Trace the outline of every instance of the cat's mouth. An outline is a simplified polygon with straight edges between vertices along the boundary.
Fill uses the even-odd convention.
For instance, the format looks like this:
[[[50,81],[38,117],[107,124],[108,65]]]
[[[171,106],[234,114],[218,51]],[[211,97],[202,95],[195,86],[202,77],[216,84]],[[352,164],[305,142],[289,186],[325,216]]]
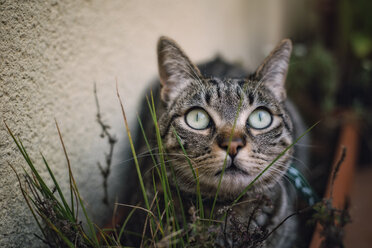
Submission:
[[[240,168],[233,162],[231,164],[226,166],[224,173],[224,175],[228,174],[229,175],[234,175],[239,174],[247,176],[249,176],[249,174],[245,171]],[[220,176],[223,170],[222,169],[216,173],[215,176]]]

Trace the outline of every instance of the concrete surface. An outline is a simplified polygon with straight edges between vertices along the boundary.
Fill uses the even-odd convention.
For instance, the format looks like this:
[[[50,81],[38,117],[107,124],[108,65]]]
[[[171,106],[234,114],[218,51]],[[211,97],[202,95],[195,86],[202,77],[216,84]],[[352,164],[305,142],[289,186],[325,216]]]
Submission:
[[[119,167],[129,165],[119,160],[126,143],[121,114],[115,91],[115,79],[117,77],[121,94],[131,123],[134,119],[143,90],[156,75],[157,71],[155,52],[156,41],[160,35],[167,35],[177,40],[194,61],[201,62],[209,59],[218,53],[230,61],[241,61],[246,67],[254,68],[273,46],[282,38],[283,18],[282,1],[241,0],[227,1],[216,0],[196,1],[175,1],[171,0],[151,1],[118,0],[114,1],[83,0],[47,1],[0,0],[0,188],[0,247],[40,247],[41,243],[35,238],[34,233],[40,234],[22,198],[16,178],[7,163],[13,164],[21,173],[21,167],[26,165],[4,127],[3,121],[7,122],[15,134],[20,137],[42,174],[46,176],[45,169],[42,165],[39,152],[44,154],[67,193],[67,175],[66,164],[53,119],[58,120],[80,190],[89,207],[89,211],[97,223],[101,223],[110,210],[101,203],[103,192],[101,184],[102,180],[97,165],[97,161],[103,162],[104,154],[108,149],[108,144],[99,137],[100,129],[95,120],[96,109],[93,94],[93,82],[97,83],[99,97],[104,118],[120,141],[115,150],[115,159],[109,185],[111,204],[119,193],[122,182],[115,172]]]

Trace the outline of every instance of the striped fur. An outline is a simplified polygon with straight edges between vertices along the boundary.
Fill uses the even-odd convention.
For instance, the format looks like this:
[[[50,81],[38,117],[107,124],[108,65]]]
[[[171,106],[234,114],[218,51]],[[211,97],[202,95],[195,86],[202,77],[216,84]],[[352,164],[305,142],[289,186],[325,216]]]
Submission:
[[[178,135],[194,168],[198,170],[201,193],[205,199],[212,199],[216,192],[227,151],[220,144],[220,139],[227,140],[232,133],[235,118],[236,124],[232,137],[238,137],[242,144],[235,157],[228,156],[226,168],[233,165],[239,167],[240,172],[226,170],[220,188],[218,202],[218,208],[230,204],[256,176],[287,147],[292,143],[295,133],[299,129],[292,120],[293,115],[299,120],[293,106],[289,105],[292,112],[287,111],[288,104],[284,86],[291,50],[291,42],[287,40],[282,41],[266,59],[256,72],[250,75],[239,67],[230,65],[218,58],[214,61],[198,67],[194,65],[177,44],[169,38],[163,37],[158,42],[158,59],[161,88],[158,94],[162,101],[155,96],[158,108],[159,124],[161,135],[167,154],[166,159],[171,162],[175,172],[178,184],[183,194],[192,196],[196,191],[196,184],[188,163],[176,138],[174,129]],[[244,196],[244,200],[252,199],[258,194],[265,195],[271,199],[274,207],[268,212],[263,211],[257,222],[269,230],[273,228],[293,211],[293,196],[284,178],[295,152],[292,148],[255,182],[252,189]],[[295,219],[287,222],[265,241],[262,247],[288,247],[295,238]],[[212,119],[209,127],[202,130],[196,130],[187,125],[185,117],[189,110],[197,107],[204,109]],[[261,130],[252,128],[247,125],[247,120],[250,114],[258,108],[263,108],[270,112],[273,119],[270,126]],[[249,218],[253,207],[249,204],[239,204],[234,210],[240,213],[243,218]],[[150,192],[153,187],[149,176],[147,184]],[[152,163],[147,160],[143,161],[147,165],[149,170]],[[238,115],[238,110],[240,101],[242,105]],[[147,129],[152,130],[151,125],[147,124]],[[146,133],[151,137],[152,131]]]

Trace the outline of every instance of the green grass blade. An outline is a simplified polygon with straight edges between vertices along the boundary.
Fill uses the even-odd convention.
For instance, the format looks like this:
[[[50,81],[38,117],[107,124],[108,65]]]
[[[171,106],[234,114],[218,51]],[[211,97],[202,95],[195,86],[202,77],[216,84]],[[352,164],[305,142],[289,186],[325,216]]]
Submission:
[[[201,194],[200,189],[199,176],[197,171],[195,171],[193,167],[190,159],[182,143],[181,139],[177,133],[174,127],[172,127],[173,132],[176,138],[178,143],[180,146],[182,151],[185,156],[193,175],[194,179],[196,182],[197,187],[196,191],[196,201],[197,201],[196,205],[197,207],[200,212],[200,217],[203,218],[204,218],[204,208]]]
[[[71,186],[71,192],[76,195],[76,196],[79,201],[89,228],[91,236],[94,242],[93,243],[95,247],[99,247],[99,242],[97,238],[94,226],[87,213],[85,206],[83,202],[77,186],[76,182],[72,173],[71,167],[68,156],[60,130],[57,122],[56,121],[56,125],[60,140],[65,156],[67,163],[70,177],[71,181],[70,188]]]
[[[242,105],[244,97],[243,96],[245,95],[242,95],[239,102],[237,111],[236,115],[234,119],[233,125],[229,139],[225,157],[221,174],[219,180],[215,196],[213,202],[211,210],[209,219],[213,219],[214,211],[220,189],[221,184],[224,173],[226,168],[227,160],[227,159],[229,155],[229,151],[230,147],[233,137],[236,126],[237,121]]]
[[[106,245],[101,245],[105,247],[110,247],[109,239],[111,241],[112,241],[112,237],[111,237],[107,234],[95,224],[94,225],[98,231],[99,235],[101,236],[103,240]]]
[[[47,224],[51,227],[51,229],[55,231],[60,238],[64,241],[67,246],[71,248],[75,248],[75,245],[64,235],[63,234],[49,219],[45,216],[42,216],[42,217]]]
[[[120,241],[123,234],[126,226],[130,219],[134,213],[136,209],[137,208],[132,208],[132,209],[126,218],[121,228],[119,233],[118,240],[117,240],[119,243],[120,245]]]
[[[160,203],[158,197],[155,198],[156,202],[156,206],[158,217],[159,221],[160,219],[160,224],[162,229],[164,228],[163,223],[161,220],[161,216]],[[152,171],[152,176],[153,186],[154,192],[157,192],[156,182],[155,175],[154,171]],[[160,175],[159,169],[158,172]],[[159,177],[160,179],[160,176]]]
[[[38,219],[33,208],[32,207],[29,201],[29,197],[23,187],[19,175],[13,166],[9,163],[8,164],[14,172],[16,176],[20,186],[21,192],[25,200],[27,205],[31,212],[36,222],[38,227],[42,233],[45,239],[47,239],[47,235],[45,234],[44,230],[41,225],[41,224]]]
[[[139,116],[137,114],[137,119],[144,139],[148,150],[152,159],[154,165],[158,164],[156,162],[156,161],[155,157],[152,152],[151,147],[148,141],[145,131],[143,127],[142,122]]]
[[[19,150],[37,179],[40,184],[40,185],[48,194],[52,195],[52,193],[49,188],[39,174],[28,155],[28,154],[21,141],[19,140],[18,142],[17,140],[12,132],[5,122],[4,122],[7,129],[12,138],[16,145]]]
[[[26,149],[23,144],[21,140],[17,140],[12,132],[5,122],[4,123],[8,131],[16,145],[19,150],[26,161],[33,174],[36,178],[36,182],[32,180],[32,182],[35,186],[43,195],[45,197],[52,199],[56,202],[58,208],[59,208],[60,212],[64,214],[68,214],[65,209],[61,206],[59,202],[55,197],[53,193],[42,178],[39,173],[36,169],[31,159],[28,154]],[[22,167],[25,173],[28,174],[26,170]],[[38,184],[35,183],[37,182]]]
[[[53,181],[57,191],[63,203],[65,211],[66,209],[68,213],[70,218],[69,219],[74,222],[76,223],[76,219],[74,219],[74,215],[66,201],[58,182],[57,181],[45,158],[43,155],[44,154],[41,154],[42,158],[47,169],[49,174]]]
[[[58,132],[63,148],[65,155],[66,160],[68,167],[69,176],[70,192],[70,193],[71,211],[73,215],[77,220],[78,216],[78,211],[76,211],[76,215],[75,216],[74,198],[74,194],[72,184],[72,176],[73,178],[71,167],[70,161],[68,156],[63,142],[61,133],[56,119],[55,118],[55,122]],[[77,200],[76,203],[77,205]]]
[[[171,225],[170,224],[170,215],[169,206],[168,202],[171,201],[171,195],[170,188],[166,171],[165,167],[164,152],[160,132],[157,121],[155,106],[152,93],[151,91],[151,104],[150,102],[148,98],[149,97],[146,97],[149,108],[153,121],[155,127],[156,139],[158,145],[158,149],[160,160],[160,169],[161,175],[160,179],[162,187],[164,192],[163,192],[165,208],[165,213],[167,226]]]
[[[177,133],[174,127],[172,127],[173,132],[176,137],[176,139],[181,148],[183,153],[185,156],[191,170],[194,178],[197,182],[198,179],[196,173],[192,165],[190,158],[189,158],[185,149],[182,143],[181,139]]]
[[[68,214],[66,211],[54,195],[52,191],[47,185],[44,180],[40,175],[29,156],[26,149],[23,144],[21,140],[19,138],[19,144],[21,149],[24,154],[28,159],[28,164],[34,176],[34,180],[31,180],[31,182],[39,191],[46,199],[52,199],[55,204],[58,211],[55,212],[58,214],[62,214],[62,216],[68,216]],[[28,175],[27,171],[22,167],[27,176]]]
[[[127,120],[124,108],[119,92],[117,82],[116,85],[117,97],[118,97],[121,108],[125,126],[129,141],[131,150],[133,155],[134,160],[136,169],[142,192],[145,203],[146,206],[149,211],[150,209],[150,207],[146,191],[143,181],[142,175],[140,169],[136,153],[131,135],[131,134]]]
[[[171,174],[172,172],[173,179],[175,182],[176,191],[180,206],[181,214],[182,215],[183,227],[187,227],[187,222],[182,199],[179,188],[176,176],[175,175],[174,169],[172,165],[171,166]],[[182,247],[184,247],[184,242],[182,238],[181,241]],[[189,241],[188,234],[187,232],[186,235],[186,240]],[[180,227],[177,225],[178,231]]]
[[[142,122],[139,116],[137,114],[137,118],[141,131],[147,147],[148,151],[150,154],[154,167],[156,170],[158,174],[160,180],[163,180],[160,178],[162,178],[161,174],[157,165],[156,159],[153,153],[152,154],[152,150],[147,138],[146,133],[143,127]],[[161,217],[161,213],[159,203],[159,201],[156,197],[156,207],[158,214],[159,220]],[[156,183],[155,179],[154,170],[152,170],[152,177],[154,189],[154,193],[155,192],[157,191],[156,187]],[[163,228],[163,224],[164,223],[160,222],[161,227]]]
[[[168,227],[170,223],[169,219],[171,215],[173,216],[173,220],[172,225],[176,232],[180,229],[180,228],[175,208],[174,207],[174,203],[170,186],[165,165],[164,151],[165,151],[163,147],[162,140],[158,123],[156,113],[155,104],[152,92],[151,93],[151,105],[147,97],[147,99],[150,111],[152,115],[155,128],[156,137],[159,150],[160,161],[162,177],[163,178],[162,183],[163,188],[164,192],[165,203],[166,217]],[[170,204],[167,203],[169,202]]]

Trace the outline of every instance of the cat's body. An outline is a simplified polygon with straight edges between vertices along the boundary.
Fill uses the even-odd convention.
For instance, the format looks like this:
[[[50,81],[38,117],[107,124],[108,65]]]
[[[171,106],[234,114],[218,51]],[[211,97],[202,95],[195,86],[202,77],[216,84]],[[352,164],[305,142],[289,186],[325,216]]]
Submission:
[[[250,75],[238,66],[231,65],[219,59],[197,67],[193,65],[176,43],[167,38],[160,38],[158,46],[159,70],[161,83],[153,88],[153,92],[160,131],[167,159],[173,166],[177,182],[175,183],[168,169],[168,177],[172,188],[178,185],[183,201],[183,206],[186,212],[195,205],[196,183],[189,161],[198,174],[205,215],[209,216],[224,165],[226,165],[219,189],[216,208],[216,219],[225,213],[217,210],[227,208],[252,180],[304,131],[301,121],[295,109],[286,98],[284,84],[291,48],[291,43],[287,39],[278,46],[255,73]],[[250,223],[248,234],[252,234],[259,228],[263,237],[294,211],[295,193],[283,176],[292,162],[292,157],[300,155],[303,161],[306,152],[290,149],[274,165],[255,182],[253,186],[230,212],[239,223]],[[236,239],[234,222],[228,221],[223,236],[216,239],[215,245],[223,247],[290,247],[296,237],[296,220],[292,217],[271,234],[262,243]],[[147,192],[150,200],[156,193],[161,200],[162,188],[159,183],[155,194],[151,171],[155,168],[150,156],[145,156],[141,161]],[[153,146],[157,146],[153,123],[145,100],[141,117],[148,138]],[[148,151],[139,131],[137,147],[144,152]],[[141,199],[141,194],[135,194],[132,203]],[[185,157],[182,147],[186,150],[189,162]]]

